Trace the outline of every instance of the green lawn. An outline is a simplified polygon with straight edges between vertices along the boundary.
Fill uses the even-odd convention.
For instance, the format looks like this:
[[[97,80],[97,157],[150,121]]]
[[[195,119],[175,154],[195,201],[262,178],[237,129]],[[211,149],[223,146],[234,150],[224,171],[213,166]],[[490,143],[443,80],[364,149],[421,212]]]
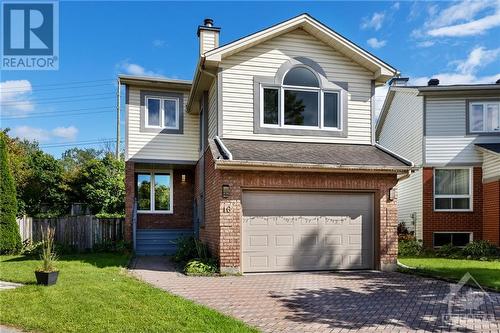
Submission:
[[[488,287],[496,290],[500,290],[500,261],[487,261],[469,260],[438,258],[399,258],[400,262],[408,266],[417,268],[417,273],[456,280],[460,280],[465,273],[469,272],[481,286]]]
[[[58,283],[50,287],[37,286],[33,271],[38,265],[38,260],[17,256],[0,256],[0,280],[25,283],[27,285],[17,289],[0,292],[0,323],[25,329],[46,332],[256,332],[255,330],[236,320],[182,298],[170,294],[139,281],[127,274],[124,269],[128,262],[128,256],[113,254],[87,254],[76,256],[63,256],[57,264],[60,271]]]

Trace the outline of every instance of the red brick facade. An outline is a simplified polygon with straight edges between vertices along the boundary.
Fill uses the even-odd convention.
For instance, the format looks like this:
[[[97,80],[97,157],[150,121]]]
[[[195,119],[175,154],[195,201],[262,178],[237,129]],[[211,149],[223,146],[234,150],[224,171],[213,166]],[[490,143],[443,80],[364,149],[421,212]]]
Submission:
[[[137,219],[137,229],[187,229],[193,227],[193,209],[194,187],[195,180],[193,169],[178,168],[173,169],[173,214],[138,214]],[[126,163],[126,173],[125,177],[126,189],[126,229],[126,238],[131,240],[132,226],[132,216],[135,191],[135,164],[130,161]],[[182,174],[186,175],[186,181],[182,183]]]
[[[500,246],[500,180],[496,180],[483,184],[483,194],[484,198],[483,203],[483,239],[487,240],[493,244]]]
[[[208,149],[205,155],[206,187],[205,225],[200,229],[200,237],[203,242],[207,243],[214,254],[218,256],[222,271],[237,272],[241,270],[241,250],[240,246],[241,234],[242,207],[241,202],[243,189],[271,189],[321,191],[360,191],[374,193],[375,201],[375,231],[379,236],[374,248],[377,268],[384,268],[393,267],[396,261],[397,253],[397,210],[396,201],[388,201],[389,190],[395,186],[397,182],[395,174],[369,174],[325,173],[272,172],[242,171],[227,171],[215,170],[212,153]],[[222,196],[222,184],[230,186],[230,197],[225,199]]]
[[[423,238],[424,246],[429,247],[433,247],[433,233],[438,231],[447,232],[473,232],[473,239],[482,239],[483,227],[482,229],[483,211],[483,195],[482,172],[482,168],[478,167],[473,167],[473,211],[469,212],[438,212],[434,211],[434,189],[433,168],[426,168],[423,171]]]

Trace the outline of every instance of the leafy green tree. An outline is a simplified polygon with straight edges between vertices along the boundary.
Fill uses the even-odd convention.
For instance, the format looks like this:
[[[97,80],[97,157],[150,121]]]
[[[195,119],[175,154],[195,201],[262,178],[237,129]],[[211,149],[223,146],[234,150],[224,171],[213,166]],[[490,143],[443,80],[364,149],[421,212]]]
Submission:
[[[18,226],[16,221],[17,205],[15,184],[10,170],[6,136],[3,132],[0,135],[0,217],[0,253],[10,252],[14,252],[20,249],[21,245],[21,240]]]
[[[96,159],[88,160],[84,165],[80,176],[74,186],[80,186],[83,198],[83,202],[87,204],[92,213],[97,214],[97,213],[124,214],[125,185],[124,181],[125,169],[125,165],[123,161],[115,159],[114,155],[107,153],[102,160]]]
[[[28,179],[29,186],[24,189],[23,199],[26,204],[26,211],[29,215],[34,216],[40,213],[47,213],[55,215],[64,215],[70,210],[63,180],[63,169],[60,162],[51,155],[47,154],[39,149],[31,154],[29,161],[29,167],[32,171]]]

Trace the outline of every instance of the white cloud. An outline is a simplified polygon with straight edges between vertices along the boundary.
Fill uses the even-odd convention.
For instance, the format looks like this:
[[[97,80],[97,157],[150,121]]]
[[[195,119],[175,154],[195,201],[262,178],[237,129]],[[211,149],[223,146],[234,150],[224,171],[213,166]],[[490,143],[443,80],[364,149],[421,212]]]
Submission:
[[[419,47],[425,48],[433,46],[435,43],[434,41],[426,40],[428,41],[418,42],[417,45]]]
[[[400,9],[400,4],[399,2],[395,2],[391,7],[391,9],[395,10],[396,11]]]
[[[117,68],[127,74],[139,76],[151,76],[162,77],[163,75],[158,72],[151,71],[146,69],[142,66],[138,64],[132,63],[131,64],[128,60],[124,60],[117,64]]]
[[[78,129],[74,126],[64,127],[57,127],[51,130],[27,126],[19,126],[12,129],[12,136],[30,140],[35,140],[42,143],[44,142],[48,142],[54,139],[64,139],[70,141],[75,140],[78,133]]]
[[[34,105],[31,99],[32,86],[29,80],[11,80],[0,82],[0,104],[2,111],[2,115],[6,116],[9,115],[22,115],[34,110]]]
[[[158,39],[154,39],[152,43],[154,47],[158,48],[162,48],[162,47],[166,46],[166,41],[164,40]]]
[[[380,48],[386,45],[387,41],[385,40],[379,40],[376,38],[371,38],[367,40],[368,45],[375,49]]]
[[[78,133],[78,129],[77,128],[73,126],[68,126],[70,127],[58,127],[54,128],[51,132],[54,137],[62,138],[64,139],[71,140],[71,141],[75,139]]]
[[[497,59],[500,55],[500,48],[488,50],[483,47],[475,47],[470,53],[466,60],[453,61],[452,64],[456,64],[456,70],[463,74],[468,74],[475,73],[478,69],[487,65],[491,63]]]
[[[371,18],[366,17],[363,19],[363,23],[361,24],[361,28],[365,29],[372,28],[375,30],[379,30],[381,28],[385,18],[385,12],[375,12],[371,17]]]
[[[493,28],[500,26],[500,0],[487,0],[483,1],[473,0],[465,0],[458,2],[454,2],[449,6],[440,10],[437,5],[432,5],[428,7],[428,16],[422,27],[413,31],[412,35],[415,37],[457,37],[480,35]]]

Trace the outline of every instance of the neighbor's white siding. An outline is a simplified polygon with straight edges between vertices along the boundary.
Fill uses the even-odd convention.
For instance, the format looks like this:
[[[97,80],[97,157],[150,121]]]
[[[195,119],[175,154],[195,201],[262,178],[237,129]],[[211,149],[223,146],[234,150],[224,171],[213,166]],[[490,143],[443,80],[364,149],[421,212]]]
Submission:
[[[378,137],[378,141],[381,145],[402,156],[410,160],[417,166],[421,166],[422,162],[423,148],[423,98],[417,95],[419,89],[405,88],[391,88],[394,93],[394,97],[382,128]]]
[[[135,87],[128,87],[129,91],[129,103],[127,107],[126,146],[126,160],[133,159],[171,160],[190,161],[197,161],[199,154],[198,150],[199,130],[199,115],[186,114],[186,106],[189,96],[188,92],[184,92],[183,105],[182,110],[184,117],[184,134],[163,134],[146,132],[140,131],[140,114],[141,110],[140,103],[140,89]],[[148,91],[153,89],[144,89]]]
[[[418,239],[422,239],[422,222],[423,188],[423,173],[421,168],[418,171],[414,173],[407,179],[400,181],[397,186],[398,194],[397,202],[398,206],[398,222],[405,222],[406,226],[411,230],[414,230]],[[415,219],[413,216],[415,213]]]
[[[371,144],[371,81],[373,74],[301,29],[297,29],[231,56],[222,61],[222,82],[223,138],[232,138],[316,142],[330,142],[360,144]],[[288,60],[297,56],[307,57],[317,62],[325,71],[329,80],[348,82],[349,96],[348,138],[261,134],[254,134],[253,115],[254,110],[253,101],[254,88],[253,83],[253,76],[265,76],[274,77],[279,67]]]
[[[499,179],[500,177],[500,157],[498,154],[483,152],[483,163],[482,167],[483,173],[483,181],[487,182],[493,180]]]
[[[422,167],[423,157],[423,98],[417,95],[419,89],[391,87],[391,89],[394,93],[394,97],[378,137],[379,144],[400,155],[412,161],[418,167]],[[405,222],[406,226],[412,230],[416,230],[416,235],[420,240],[422,237],[422,206],[423,202],[422,197],[423,186],[422,179],[422,171],[415,172],[407,179],[400,181],[397,186],[398,192],[398,222]],[[411,216],[415,213],[415,219]]]
[[[203,54],[215,48],[217,43],[218,33],[214,31],[207,30],[203,30],[201,31],[200,32],[200,53]]]
[[[208,137],[210,138],[214,138],[217,134],[217,120],[218,116],[217,111],[217,81],[214,79],[211,86],[210,87],[209,91],[208,116]]]
[[[448,98],[426,97],[426,106],[425,164],[432,166],[457,165],[465,165],[478,164],[482,162],[482,158],[481,154],[475,147],[474,143],[487,143],[500,142],[500,136],[488,136],[466,135],[466,98]]]

